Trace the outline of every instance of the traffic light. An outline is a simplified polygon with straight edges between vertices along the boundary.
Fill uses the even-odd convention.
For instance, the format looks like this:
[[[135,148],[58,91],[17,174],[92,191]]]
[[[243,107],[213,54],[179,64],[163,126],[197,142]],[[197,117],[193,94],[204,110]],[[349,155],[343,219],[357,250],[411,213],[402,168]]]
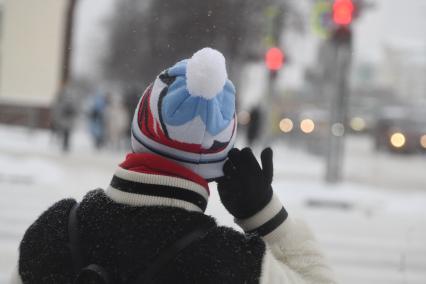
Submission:
[[[346,26],[350,25],[353,19],[355,7],[352,1],[353,0],[335,0],[333,6],[333,20],[336,25],[342,26]]]
[[[269,48],[265,55],[265,62],[267,67],[271,72],[275,72],[282,68],[282,67],[284,60],[284,54],[280,49],[276,47]]]

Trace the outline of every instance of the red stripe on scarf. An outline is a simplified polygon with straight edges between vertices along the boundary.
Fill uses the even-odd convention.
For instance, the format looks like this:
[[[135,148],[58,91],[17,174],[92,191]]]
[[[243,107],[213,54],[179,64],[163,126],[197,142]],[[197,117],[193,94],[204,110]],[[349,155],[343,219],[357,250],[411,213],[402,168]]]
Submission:
[[[192,171],[172,161],[155,154],[149,153],[130,153],[126,155],[126,160],[119,165],[121,167],[127,170],[142,173],[150,174],[163,175],[172,177],[176,177],[188,180],[196,183],[204,187],[207,191],[209,193],[208,183],[205,179]]]

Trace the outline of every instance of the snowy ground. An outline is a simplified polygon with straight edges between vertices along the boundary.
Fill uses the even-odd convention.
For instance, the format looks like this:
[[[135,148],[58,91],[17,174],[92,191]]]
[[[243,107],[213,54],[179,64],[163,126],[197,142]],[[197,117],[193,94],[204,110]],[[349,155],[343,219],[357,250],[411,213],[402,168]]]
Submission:
[[[274,188],[292,216],[301,216],[310,224],[330,261],[341,283],[420,283],[426,283],[426,196],[426,157],[417,156],[409,157],[373,153],[367,139],[349,138],[347,148],[348,155],[345,164],[345,182],[334,187],[322,183],[323,167],[322,160],[281,144],[274,147],[276,170]],[[47,132],[0,126],[0,243],[0,283],[7,283],[7,278],[16,263],[18,244],[25,230],[46,207],[61,198],[71,196],[80,199],[87,190],[107,186],[116,165],[123,157],[123,153],[97,152],[92,150],[88,139],[83,130],[75,134],[73,141],[74,150],[66,156],[62,155]],[[215,190],[213,189],[207,212],[217,217],[220,223],[234,226],[231,217],[222,207]]]

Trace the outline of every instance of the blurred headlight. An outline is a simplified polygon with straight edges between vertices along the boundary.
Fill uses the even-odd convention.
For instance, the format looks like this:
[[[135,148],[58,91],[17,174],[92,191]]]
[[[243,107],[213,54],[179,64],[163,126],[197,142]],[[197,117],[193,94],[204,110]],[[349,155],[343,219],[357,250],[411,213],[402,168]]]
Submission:
[[[391,145],[396,148],[400,148],[404,146],[406,142],[406,138],[405,138],[404,134],[400,133],[401,132],[396,132],[391,135],[390,140]]]
[[[238,123],[242,125],[246,125],[250,122],[251,116],[250,118],[250,113],[247,111],[243,111],[245,110],[241,111],[240,111],[237,116],[238,120]]]
[[[420,145],[424,148],[426,149],[426,134],[425,134],[421,136],[420,141]]]
[[[359,117],[353,117],[350,122],[350,124],[351,128],[355,131],[363,131],[365,129],[366,125],[365,120],[363,118]]]
[[[344,135],[345,129],[344,125],[341,123],[334,123],[331,128],[331,133],[335,136],[336,136],[340,137]]]
[[[279,123],[279,127],[282,132],[286,133],[290,132],[293,128],[293,123],[291,119],[287,118],[283,118]]]
[[[315,124],[312,119],[303,119],[300,123],[300,125],[301,131],[307,134],[308,134],[314,131],[315,127]]]

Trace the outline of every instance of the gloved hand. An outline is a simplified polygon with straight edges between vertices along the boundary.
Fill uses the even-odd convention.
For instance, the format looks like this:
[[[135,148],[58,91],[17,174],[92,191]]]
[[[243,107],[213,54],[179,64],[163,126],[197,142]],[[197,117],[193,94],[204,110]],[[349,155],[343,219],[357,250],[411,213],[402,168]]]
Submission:
[[[260,166],[250,148],[245,148],[241,150],[234,148],[228,154],[229,159],[225,163],[223,169],[225,176],[217,180],[218,184],[218,191],[222,202],[226,209],[237,219],[245,219],[254,215],[260,211],[271,201],[273,194],[271,184],[273,176],[273,160],[272,162],[273,153],[271,149],[267,148],[262,151],[261,155],[262,169]]]

